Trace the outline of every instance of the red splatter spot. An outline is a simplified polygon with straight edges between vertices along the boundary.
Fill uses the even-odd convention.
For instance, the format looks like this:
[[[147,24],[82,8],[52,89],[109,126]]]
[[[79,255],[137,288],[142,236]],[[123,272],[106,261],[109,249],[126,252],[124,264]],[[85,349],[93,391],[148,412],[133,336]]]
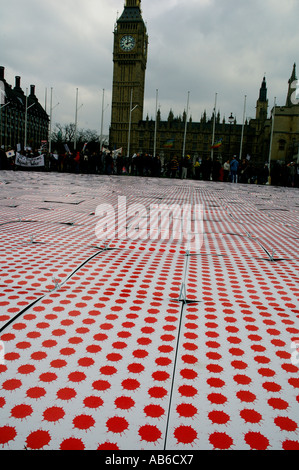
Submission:
[[[246,363],[242,361],[239,361],[235,360],[237,361],[232,361],[231,365],[236,369],[243,370],[241,369],[246,369],[248,367],[247,363]]]
[[[27,437],[26,442],[26,447],[37,450],[42,448],[47,445],[48,445],[51,439],[49,432],[47,431],[38,430],[38,431],[33,432]]]
[[[170,365],[172,361],[171,360],[171,359],[164,357],[160,357],[155,360],[155,363],[159,366],[166,366]]]
[[[104,443],[99,445],[97,449],[98,450],[119,450],[119,447],[114,443],[106,442]]]
[[[287,417],[278,417],[274,419],[275,424],[282,430],[289,431],[295,431],[297,428],[297,423],[289,418]]]
[[[208,398],[211,403],[218,404],[223,404],[227,402],[227,398],[223,395],[219,393],[211,393],[213,394],[209,394],[207,398]]]
[[[157,371],[152,374],[152,378],[157,381],[166,381],[170,376],[167,372],[163,371]]]
[[[104,402],[103,401],[100,397],[93,396],[89,396],[84,399],[83,402],[86,407],[94,409],[98,408],[103,405]]]
[[[144,368],[145,367],[141,364],[137,363],[131,363],[133,364],[129,364],[128,367],[127,366],[129,372],[134,373],[138,373],[136,374],[143,372]]]
[[[234,378],[235,382],[242,385],[246,385],[250,384],[252,380],[248,376],[244,375],[235,375]]]
[[[1,408],[5,405],[6,401],[4,397],[0,397],[0,406]]]
[[[120,354],[114,353],[112,353],[107,355],[107,360],[109,360],[113,362],[118,362],[122,360],[122,356]]]
[[[245,409],[240,412],[240,415],[243,420],[244,419],[245,422],[250,423],[258,423],[260,422],[262,418],[261,414],[251,409]]]
[[[221,387],[225,386],[225,382],[222,380],[218,378],[209,378],[207,381],[208,385],[210,385],[212,387],[219,388],[223,388]]]
[[[75,390],[71,388],[66,387],[66,388],[61,389],[57,391],[57,398],[61,399],[62,400],[70,400],[76,396],[77,394]]]
[[[119,341],[117,342],[115,342],[111,345],[116,349],[125,349],[127,347],[127,343]]]
[[[196,440],[197,436],[197,432],[190,426],[180,426],[174,430],[174,437],[176,438],[178,443],[186,444],[190,444],[194,442]]]
[[[80,358],[78,361],[78,365],[82,367],[89,367],[93,365],[94,364],[94,360],[92,358],[84,357],[85,358]]]
[[[155,442],[159,439],[161,438],[162,434],[160,430],[155,426],[149,425],[145,425],[141,427],[140,428],[138,432],[141,438],[141,440],[143,440],[147,442]]]
[[[192,397],[196,395],[197,393],[197,389],[195,387],[186,385],[180,386],[178,390],[181,395],[187,397]]]
[[[127,390],[135,390],[140,387],[140,383],[137,380],[133,379],[125,379],[122,383],[123,388]]]
[[[125,418],[121,417],[114,417],[107,420],[106,425],[108,429],[108,431],[115,433],[121,433],[125,431],[128,428],[129,424]]]
[[[82,415],[77,416],[73,419],[73,423],[74,427],[82,430],[85,429],[85,430],[90,428],[95,425],[95,421],[92,417],[92,416],[82,414]]]
[[[299,370],[299,368],[296,366],[295,365],[286,363],[287,364],[283,364],[282,363],[281,368],[287,372],[292,373],[297,373]]]
[[[115,374],[116,372],[117,374],[117,369],[115,367],[111,366],[104,366],[100,368],[100,373],[104,374],[102,375],[108,375],[106,376],[110,375],[110,376]]]
[[[289,405],[286,401],[279,398],[272,398],[268,400],[268,404],[274,408],[275,409],[285,410],[286,409],[290,406]]]
[[[21,374],[28,375],[34,372],[35,371],[35,367],[33,365],[27,364],[25,365],[23,365],[18,368],[18,372]]]
[[[173,347],[166,345],[161,345],[163,346],[159,346],[158,350],[162,353],[169,353],[173,351]]]
[[[198,411],[196,407],[195,407],[191,404],[183,404],[185,403],[178,405],[176,409],[177,413],[181,416],[179,417],[193,417]]]
[[[75,353],[76,352],[75,349],[71,348],[62,348],[60,351],[61,354],[65,356],[69,356]]]
[[[285,440],[282,445],[284,451],[285,450],[299,450],[299,442],[297,441]]]
[[[267,368],[262,368],[258,370],[258,373],[263,376],[266,377],[271,377],[275,375],[275,371],[271,370],[273,369]]]
[[[210,364],[206,366],[207,370],[214,373],[221,373],[223,370],[224,369],[220,366],[216,364]]]
[[[289,384],[295,388],[299,388],[299,378],[290,378],[288,381]]]
[[[273,382],[266,382],[263,384],[263,388],[269,392],[279,392],[281,390],[281,386]]]
[[[23,404],[22,405],[18,405],[11,409],[11,416],[15,418],[22,419],[26,418],[26,417],[31,415],[33,412],[32,406]]]
[[[43,382],[49,383],[56,380],[57,379],[57,375],[55,373],[47,372],[49,373],[44,373],[40,375],[39,379]]]
[[[208,414],[209,419],[215,424],[225,424],[230,420],[230,416],[222,411],[213,411]]]
[[[187,364],[194,364],[198,361],[196,357],[192,355],[183,355],[182,358],[183,362],[185,362]]]
[[[16,379],[11,379],[6,381],[5,381],[2,386],[3,389],[9,391],[11,391],[16,390],[16,389],[21,387],[22,386],[22,382],[20,380]]]
[[[57,360],[53,360],[50,365],[51,365],[51,367],[59,369],[65,367],[67,364],[68,363],[64,360],[58,359]]]
[[[241,401],[246,402],[252,402],[256,400],[256,396],[252,393],[248,391],[238,391],[236,395]]]
[[[94,381],[92,385],[95,390],[104,391],[109,389],[110,387],[111,389],[111,384],[107,381],[103,380]]]
[[[153,398],[163,398],[168,394],[167,390],[162,387],[153,387],[148,390],[148,394]]]
[[[117,408],[126,410],[132,408],[135,404],[134,400],[132,398],[123,396],[122,397],[118,397],[114,402]]]
[[[68,379],[72,382],[76,382],[77,383],[85,380],[86,379],[86,375],[82,372],[73,372],[68,375]]]
[[[86,347],[86,351],[90,353],[94,353],[95,354],[101,351],[103,349],[100,346],[96,345],[90,345]]]
[[[85,447],[81,439],[74,438],[71,438],[63,440],[60,446],[60,450],[84,450],[85,448]]]
[[[268,448],[269,444],[269,440],[260,433],[258,432],[248,432],[245,436],[245,442],[249,445],[251,449],[258,450],[265,450]]]
[[[191,369],[184,369],[180,371],[181,376],[185,379],[192,380],[196,378],[198,374],[197,373],[197,372]]]
[[[149,405],[144,408],[144,412],[146,415],[147,416],[154,418],[158,418],[165,414],[165,410],[159,405]]]
[[[4,427],[0,427],[0,444],[5,445],[3,444],[7,444],[10,440],[14,440],[15,436],[16,438],[17,433],[14,427],[6,426],[2,426]]]
[[[229,437],[226,433],[222,433],[216,432],[209,436],[209,440],[212,445],[213,445],[214,449],[218,449],[225,450],[229,449],[233,444],[233,441],[230,436]]]
[[[45,410],[43,414],[44,419],[49,422],[54,422],[58,421],[64,417],[65,415],[65,413],[63,409],[59,407],[54,407],[51,407]]]

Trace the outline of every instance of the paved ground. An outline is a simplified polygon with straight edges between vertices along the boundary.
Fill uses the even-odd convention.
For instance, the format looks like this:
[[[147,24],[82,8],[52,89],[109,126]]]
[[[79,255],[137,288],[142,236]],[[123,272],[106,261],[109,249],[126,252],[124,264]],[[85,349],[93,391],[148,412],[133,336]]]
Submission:
[[[116,177],[1,171],[0,176],[0,231],[1,235],[0,284],[0,442],[2,449],[132,449],[193,451],[204,449],[299,449],[299,355],[295,346],[299,342],[298,231],[299,199],[297,189],[262,186],[130,177]],[[104,243],[96,237],[95,231],[100,219],[96,209],[99,204],[110,204],[116,209],[120,197],[126,197],[127,205],[142,204],[148,211],[152,203],[203,205],[203,242],[200,250],[191,250],[179,241],[155,240],[145,237],[141,240],[111,238]],[[131,215],[122,227],[137,233],[136,219]]]

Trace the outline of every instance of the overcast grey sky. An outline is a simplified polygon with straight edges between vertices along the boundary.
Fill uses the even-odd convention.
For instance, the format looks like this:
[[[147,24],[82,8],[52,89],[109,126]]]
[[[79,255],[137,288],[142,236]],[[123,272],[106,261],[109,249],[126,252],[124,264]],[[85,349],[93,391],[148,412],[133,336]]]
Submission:
[[[188,92],[190,92],[190,111],[193,121],[199,121],[204,110],[211,116],[217,92],[217,110],[227,119],[232,111],[240,124],[243,118],[244,99],[247,95],[246,117],[254,117],[256,102],[264,73],[267,81],[269,107],[272,108],[275,96],[279,105],[285,105],[288,84],[294,61],[299,65],[299,0],[141,0],[142,11],[149,35],[149,46],[145,95],[144,117],[154,118],[157,88],[162,119],[167,119],[171,107],[175,115],[181,115],[186,107]],[[0,31],[1,63],[5,68],[5,79],[14,86],[16,74],[21,76],[21,85],[24,91],[34,83],[39,101],[44,105],[47,88],[47,112],[50,106],[50,89],[53,88],[53,126],[57,121],[63,124],[75,121],[76,88],[78,88],[78,127],[100,130],[101,122],[103,89],[105,89],[104,133],[108,133],[111,109],[113,29],[117,17],[123,10],[124,0],[10,0],[1,7],[1,27]]]

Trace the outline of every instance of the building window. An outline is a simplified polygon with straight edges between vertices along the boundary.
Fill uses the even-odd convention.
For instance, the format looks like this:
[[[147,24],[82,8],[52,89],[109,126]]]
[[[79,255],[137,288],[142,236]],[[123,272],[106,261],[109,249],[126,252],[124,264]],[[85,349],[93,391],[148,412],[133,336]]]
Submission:
[[[286,142],[285,140],[281,139],[280,139],[278,143],[279,145],[279,151],[283,151],[285,150]]]

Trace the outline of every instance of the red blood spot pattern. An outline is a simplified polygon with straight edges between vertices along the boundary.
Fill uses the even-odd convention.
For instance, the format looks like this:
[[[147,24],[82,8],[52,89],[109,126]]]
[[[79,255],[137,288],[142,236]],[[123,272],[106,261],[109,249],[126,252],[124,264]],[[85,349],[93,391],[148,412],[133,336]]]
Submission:
[[[223,432],[214,432],[209,436],[209,440],[212,445],[214,449],[223,450],[227,450],[231,448],[233,444],[233,440],[230,436]]]
[[[84,450],[85,448],[84,444],[81,439],[75,438],[70,438],[62,441],[62,442],[60,445],[60,450]]]
[[[175,429],[174,433],[174,437],[176,438],[178,444],[189,444],[194,443],[194,442],[197,438],[197,432],[190,426],[180,426]]]
[[[81,414],[83,415],[76,416],[73,420],[74,429],[75,428],[82,430],[86,430],[91,428],[94,426],[95,422],[94,418],[92,416]]]
[[[269,444],[269,440],[259,432],[248,432],[245,436],[245,441],[250,447],[250,449],[255,450],[265,450],[268,448]]]
[[[106,423],[107,430],[113,433],[122,433],[128,429],[129,425],[128,421],[124,418],[122,417],[111,417],[113,418],[109,418]]]
[[[132,448],[148,451],[171,450],[252,450],[299,450],[297,409],[299,402],[299,386],[297,356],[293,346],[299,340],[298,319],[298,269],[293,250],[298,212],[292,190],[250,185],[236,186],[236,191],[222,183],[187,180],[188,185],[165,179],[124,177],[82,174],[78,179],[67,173],[4,172],[2,184],[0,272],[3,276],[0,291],[0,328],[21,313],[0,335],[0,448],[38,450],[101,450],[114,451]],[[101,202],[107,202],[116,208],[121,194],[131,203],[142,203],[148,210],[152,203],[202,204],[204,236],[199,256],[186,256],[186,247],[182,241],[145,239],[128,240],[121,238],[108,239],[106,251],[94,231],[98,221],[94,207]],[[279,262],[270,264],[255,238],[262,235],[263,240],[275,249]],[[178,302],[183,281],[188,302]],[[137,228],[135,213],[123,226]],[[268,217],[274,206],[286,207],[288,212],[278,211]],[[173,215],[170,222],[174,225],[181,220]],[[113,225],[121,223],[118,213]],[[168,222],[159,213],[159,222]]]
[[[26,447],[33,450],[37,450],[42,449],[49,445],[51,439],[50,435],[48,431],[40,430],[36,430],[38,431],[31,432],[28,436],[26,440]]]
[[[142,441],[145,441],[150,443],[154,443],[158,441],[161,438],[162,434],[158,427],[153,425],[145,425],[141,427],[140,428],[138,432],[140,437]]]
[[[0,444],[4,445],[8,443],[9,441],[14,440],[17,434],[16,430],[14,427],[8,426],[2,426],[4,427],[0,427]]]

